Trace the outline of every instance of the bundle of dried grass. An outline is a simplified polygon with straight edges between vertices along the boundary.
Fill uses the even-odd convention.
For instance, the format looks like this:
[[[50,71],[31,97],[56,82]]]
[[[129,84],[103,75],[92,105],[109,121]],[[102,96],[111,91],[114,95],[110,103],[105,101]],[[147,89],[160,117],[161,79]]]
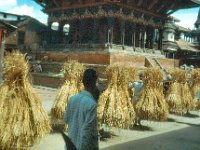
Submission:
[[[125,115],[125,121],[127,124],[128,125],[124,127],[127,128],[128,128],[134,123],[135,119],[136,116],[135,111],[131,102],[131,100],[132,94],[131,96],[129,92],[129,88],[128,86],[129,82],[134,82],[135,80],[135,76],[136,70],[134,68],[127,66],[119,66],[119,74],[118,87],[119,91],[118,89],[119,94],[122,96],[122,106],[124,113],[129,115]]]
[[[4,81],[0,88],[0,119],[0,146],[2,150],[15,149],[20,149],[23,147],[29,147],[40,140],[43,137],[51,130],[48,119],[48,116],[43,107],[41,102],[32,87],[29,81],[28,75],[29,71],[29,67],[25,59],[24,55],[17,51],[9,54],[5,57],[3,76],[4,74]]]
[[[200,69],[193,69],[192,73],[191,82],[191,90],[192,96],[194,100],[196,103],[196,109],[200,109],[200,102],[197,97],[198,95],[198,93],[200,89]]]
[[[166,100],[169,106],[170,113],[171,112],[178,114],[182,114],[184,112],[183,109],[182,99],[181,92],[181,84],[182,80],[185,80],[186,78],[186,77],[183,72],[184,71],[178,68],[174,68],[176,69],[170,70],[171,78],[172,76],[171,82],[169,86],[169,88],[166,95]]]
[[[192,96],[191,91],[189,87],[187,80],[188,82],[188,80],[186,72],[183,72],[183,73],[185,76],[182,81],[181,84],[181,96],[182,100],[181,98],[183,105],[183,111],[187,113],[190,111],[195,109],[196,105],[196,101]]]
[[[134,123],[135,115],[135,113],[133,107],[131,103],[130,97],[128,93],[128,78],[126,77],[128,70],[128,69],[124,72],[122,71],[124,71],[123,67],[119,67],[118,65],[111,65],[107,67],[106,71],[108,79],[108,85],[106,90],[100,95],[97,112],[98,112],[98,119],[101,124],[105,124],[111,127],[128,128]]]
[[[63,120],[65,110],[70,96],[74,95],[81,91],[83,89],[82,78],[84,70],[84,68],[83,64],[79,63],[79,62],[74,60],[70,60],[70,61],[64,63],[63,68],[64,73],[64,77],[65,81],[60,90],[58,94],[51,110],[51,117],[52,124],[54,124],[59,121],[62,120]]]
[[[137,100],[135,105],[136,111],[136,113],[140,119],[155,120],[163,120],[167,119],[168,115],[168,108],[167,103],[166,103],[164,98],[162,80],[163,80],[163,76],[159,69],[155,68],[148,68],[148,69],[144,71],[144,79],[143,77],[144,86],[142,90],[142,93],[138,100]]]
[[[166,100],[169,105],[170,112],[176,113],[179,114],[183,114],[192,110],[195,108],[195,102],[193,98],[192,97],[187,81],[187,75],[185,71],[178,68],[177,68],[171,71],[172,78],[172,81],[169,89],[167,93]]]

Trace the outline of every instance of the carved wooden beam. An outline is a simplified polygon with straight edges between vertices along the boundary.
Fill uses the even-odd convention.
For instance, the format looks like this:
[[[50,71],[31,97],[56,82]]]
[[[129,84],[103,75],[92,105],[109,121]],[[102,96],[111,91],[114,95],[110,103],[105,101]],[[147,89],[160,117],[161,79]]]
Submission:
[[[179,9],[173,9],[175,10],[171,10],[167,15],[170,15]]]
[[[150,6],[146,8],[149,10],[153,8],[154,5],[155,7],[155,3],[156,5],[159,0],[155,0],[149,5]]]
[[[138,6],[124,4],[118,3],[115,4],[118,5],[118,6],[127,8],[132,9],[139,12],[146,14],[148,14],[152,16],[162,18],[162,19],[166,19],[167,17],[167,15],[163,14],[155,13],[151,11],[146,10],[141,8],[136,7]]]
[[[161,7],[157,9],[156,12],[160,12],[165,6],[165,4],[164,4],[160,6]]]
[[[137,6],[141,6],[143,2],[143,0],[139,0],[137,4]]]
[[[58,8],[60,6],[56,0],[53,0],[53,2]]]
[[[36,4],[37,3],[44,8],[46,7],[47,3],[47,1],[43,0],[35,0]],[[45,6],[45,4],[46,4],[46,5]]]
[[[79,4],[73,4],[69,6],[63,7],[62,6],[60,7],[46,9],[47,14],[48,13],[58,11],[67,9],[84,8],[96,6],[101,6],[106,4],[109,2],[96,2],[94,3]]]

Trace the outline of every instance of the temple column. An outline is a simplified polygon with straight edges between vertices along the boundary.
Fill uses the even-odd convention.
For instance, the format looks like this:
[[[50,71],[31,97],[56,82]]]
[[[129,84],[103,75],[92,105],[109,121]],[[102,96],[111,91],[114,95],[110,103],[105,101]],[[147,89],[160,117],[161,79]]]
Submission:
[[[143,26],[141,30],[141,36],[140,38],[141,40],[140,46],[143,50],[145,47],[145,28]]]
[[[69,36],[68,40],[69,39],[68,43],[71,44],[73,43],[73,38],[75,31],[75,24],[73,19],[71,22],[70,20],[70,28],[68,38]]]
[[[136,25],[135,32],[135,47],[140,47],[140,35],[141,37],[140,32],[140,26],[138,25]]]
[[[125,24],[125,39],[124,44],[128,46],[133,46],[133,41],[132,43],[133,35],[133,25],[129,22],[127,21]]]
[[[113,32],[114,18],[113,17],[109,17],[108,20],[108,25],[107,38],[107,42],[112,49],[113,39]]]
[[[83,41],[84,27],[84,20],[82,19],[80,19],[79,26],[79,41],[82,45]]]
[[[146,47],[145,47],[147,40],[146,42],[147,38],[147,32],[145,30],[143,34],[144,34],[144,41],[143,46],[144,50]]]
[[[63,32],[64,22],[62,20],[60,23],[59,21],[58,32],[58,38],[57,36],[58,43],[62,43],[63,41]]]
[[[142,38],[142,32],[143,31],[139,30],[139,46],[137,46],[141,48]]]
[[[163,30],[161,29],[159,29],[159,35],[158,46],[158,50],[162,50],[162,40]]]
[[[135,46],[136,40],[136,28],[135,30],[136,27],[134,23],[132,26],[132,31],[131,29],[132,33],[132,42],[133,50],[135,50],[136,44]]]
[[[120,24],[121,36],[121,44],[123,49],[124,49],[124,45],[125,35],[125,20],[121,20]]]
[[[151,32],[150,39],[150,49],[154,49],[155,35],[155,29],[153,27],[150,32]]]
[[[93,43],[99,43],[99,21],[96,17],[94,20],[93,27]]]
[[[81,33],[79,33],[82,45],[84,43],[88,43],[92,42],[93,38],[93,24],[94,24],[93,20],[89,18],[90,19],[82,19],[79,26],[80,31],[79,32]],[[75,24],[74,26],[76,26]]]
[[[107,41],[107,24],[104,23],[107,21],[106,18],[102,18],[100,19],[99,20],[99,30],[100,28],[99,33],[99,43],[101,44],[105,44]]]
[[[153,29],[151,27],[147,27],[146,34],[147,36],[145,46],[146,48],[150,48],[151,49],[153,45]]]

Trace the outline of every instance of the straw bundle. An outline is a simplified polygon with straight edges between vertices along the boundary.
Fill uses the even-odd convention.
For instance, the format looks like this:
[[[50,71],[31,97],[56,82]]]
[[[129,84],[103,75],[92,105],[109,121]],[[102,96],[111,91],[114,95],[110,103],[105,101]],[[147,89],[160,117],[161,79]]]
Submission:
[[[183,109],[182,97],[181,90],[181,84],[183,80],[186,80],[186,76],[184,74],[183,70],[179,69],[180,68],[176,68],[170,71],[171,72],[171,76],[172,78],[170,86],[168,92],[167,90],[166,100],[169,106],[170,113],[171,112],[179,114],[182,114],[184,112]]]
[[[48,133],[49,133],[51,129],[49,123],[47,114],[46,114],[41,102],[36,94],[33,89],[29,81],[28,77],[29,67],[27,63],[24,58],[24,55],[18,52],[13,52],[5,57],[3,76],[4,74],[4,81],[0,88],[0,119],[0,146],[2,150],[13,149],[20,149],[23,147],[29,147],[38,141]]]
[[[198,92],[200,89],[200,69],[193,69],[192,73],[191,84],[191,90],[193,98],[195,98],[197,96]]]
[[[195,105],[194,99],[193,99],[190,91],[189,88],[187,81],[187,75],[185,71],[177,68],[173,70],[171,74],[172,76],[172,82],[170,86],[169,90],[166,97],[166,100],[169,105],[170,112],[173,112],[179,114],[183,114],[193,109],[194,109]]]
[[[60,120],[63,120],[65,110],[70,96],[74,95],[81,91],[83,88],[82,81],[81,83],[83,73],[84,71],[84,66],[77,61],[70,60],[70,61],[64,63],[63,67],[64,73],[64,77],[65,81],[58,94],[51,110],[51,115],[52,119],[51,119],[53,124]]]
[[[189,86],[186,80],[181,84],[181,88],[182,92],[181,90],[183,105],[183,110],[187,112],[188,112],[195,109],[196,105],[196,101],[192,96]]]
[[[164,98],[162,80],[163,80],[163,76],[159,69],[153,68],[148,68],[148,69],[144,71],[144,79],[143,77],[144,86],[142,90],[142,93],[135,105],[136,111],[136,113],[140,119],[155,120],[163,120],[167,119],[168,115],[168,108],[167,103],[166,103]]]
[[[108,85],[106,90],[100,95],[97,112],[98,112],[98,118],[100,123],[102,124],[106,124],[111,127],[128,128],[134,123],[135,113],[133,108],[131,104],[130,98],[128,92],[128,84],[125,72],[124,73],[122,68],[121,68],[117,65],[111,65],[107,67],[106,71],[108,78]],[[122,73],[122,71],[123,72],[123,76]]]
[[[192,73],[191,84],[191,92],[194,99],[194,102],[195,100],[197,107],[196,105],[196,109],[200,109],[200,101],[196,99],[200,99],[196,96],[198,96],[198,93],[200,89],[200,69],[193,69]]]
[[[125,115],[126,118],[125,122],[129,125],[124,128],[128,128],[134,123],[135,115],[136,115],[132,104],[131,101],[131,99],[132,95],[130,95],[129,90],[128,84],[131,80],[133,82],[135,79],[135,74],[136,70],[135,69],[130,67],[120,66],[119,69],[119,74],[118,87],[119,91],[118,89],[119,94],[122,96],[122,106],[124,114],[128,114],[129,115]]]

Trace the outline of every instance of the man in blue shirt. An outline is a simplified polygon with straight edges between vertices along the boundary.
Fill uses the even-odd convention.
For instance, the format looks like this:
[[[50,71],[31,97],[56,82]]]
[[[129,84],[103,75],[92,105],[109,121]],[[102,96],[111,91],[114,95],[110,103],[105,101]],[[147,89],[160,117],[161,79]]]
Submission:
[[[83,78],[84,90],[77,94],[71,97],[67,105],[66,111],[64,115],[64,120],[68,125],[68,135],[71,140],[75,146],[78,150],[97,150],[99,149],[98,144],[98,139],[97,118],[97,103],[95,98],[98,98],[98,94],[96,84],[97,78],[96,71],[92,69],[87,69],[84,73]]]

